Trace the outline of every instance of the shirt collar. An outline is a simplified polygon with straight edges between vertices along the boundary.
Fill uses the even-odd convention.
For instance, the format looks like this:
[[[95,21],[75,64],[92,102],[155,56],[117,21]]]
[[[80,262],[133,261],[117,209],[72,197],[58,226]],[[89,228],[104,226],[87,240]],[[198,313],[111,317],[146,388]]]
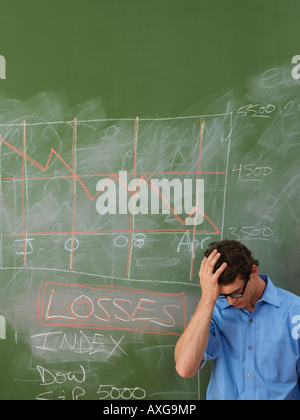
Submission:
[[[259,275],[261,279],[267,283],[267,285],[263,295],[260,301],[258,302],[262,301],[277,307],[280,307],[280,302],[278,296],[278,294],[276,288],[270,279],[267,275]]]
[[[257,303],[260,302],[264,302],[272,305],[278,307],[280,307],[280,303],[277,292],[276,288],[270,279],[267,275],[259,275],[259,276],[262,280],[266,282],[266,287],[264,293],[262,297]],[[218,299],[218,305],[220,309],[225,309],[232,306],[228,304],[227,300],[225,299]]]

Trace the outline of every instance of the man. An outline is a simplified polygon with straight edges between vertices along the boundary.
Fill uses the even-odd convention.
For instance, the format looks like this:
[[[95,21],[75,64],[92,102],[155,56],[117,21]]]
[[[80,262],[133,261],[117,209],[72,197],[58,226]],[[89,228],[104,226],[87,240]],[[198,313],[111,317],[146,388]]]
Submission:
[[[202,295],[195,313],[186,329],[178,341],[175,350],[176,369],[180,376],[187,378],[193,377],[207,360],[214,360],[212,374],[207,393],[207,400],[300,400],[300,298],[282,289],[275,287],[268,276],[258,274],[258,263],[247,248],[239,242],[226,240],[218,243],[212,243],[206,253],[199,272]]]

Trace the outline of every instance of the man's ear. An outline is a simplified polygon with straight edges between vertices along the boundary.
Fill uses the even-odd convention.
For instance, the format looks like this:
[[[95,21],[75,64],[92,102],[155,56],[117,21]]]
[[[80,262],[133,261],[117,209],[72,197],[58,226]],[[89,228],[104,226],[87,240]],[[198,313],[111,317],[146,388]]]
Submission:
[[[259,271],[257,266],[255,265],[254,264],[251,271],[251,275],[254,275],[252,276],[257,277],[258,275],[258,271]]]

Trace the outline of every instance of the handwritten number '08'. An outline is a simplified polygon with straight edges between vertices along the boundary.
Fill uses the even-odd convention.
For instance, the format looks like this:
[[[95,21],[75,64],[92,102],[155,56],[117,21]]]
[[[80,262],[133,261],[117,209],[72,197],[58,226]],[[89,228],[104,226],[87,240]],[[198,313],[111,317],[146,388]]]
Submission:
[[[128,246],[129,239],[126,236],[122,235],[118,235],[113,241],[114,245],[119,248],[122,248]],[[146,236],[143,234],[134,234],[133,237],[133,244],[135,247],[142,248],[145,244]]]

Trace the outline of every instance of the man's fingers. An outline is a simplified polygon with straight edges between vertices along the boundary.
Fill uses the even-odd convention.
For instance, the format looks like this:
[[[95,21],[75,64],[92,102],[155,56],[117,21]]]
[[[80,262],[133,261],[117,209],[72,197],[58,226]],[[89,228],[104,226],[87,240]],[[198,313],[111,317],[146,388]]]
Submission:
[[[199,274],[203,274],[208,273],[212,274],[214,270],[216,264],[221,254],[219,254],[217,250],[214,250],[206,259],[206,257],[202,260],[200,268]]]
[[[223,263],[219,269],[217,270],[216,270],[215,274],[217,277],[218,278],[220,277],[223,272],[224,272],[227,267],[227,263]]]
[[[208,274],[206,275],[212,275],[216,265],[217,261],[220,259],[221,255],[216,248],[206,259],[206,257],[202,260],[199,273],[200,277],[202,275]],[[227,263],[223,263],[217,271],[216,269],[215,275],[218,279],[221,275],[225,270],[227,266]]]
[[[217,249],[215,253],[214,251],[214,255],[213,257],[210,261],[209,264],[212,269],[214,269],[216,264],[219,259],[221,255],[222,254],[218,253]]]
[[[202,273],[205,265],[206,258],[206,256],[202,261],[200,266],[199,275],[200,275],[201,271]]]
[[[214,258],[218,252],[216,248],[215,250],[213,250],[207,259],[208,262],[210,263]]]

